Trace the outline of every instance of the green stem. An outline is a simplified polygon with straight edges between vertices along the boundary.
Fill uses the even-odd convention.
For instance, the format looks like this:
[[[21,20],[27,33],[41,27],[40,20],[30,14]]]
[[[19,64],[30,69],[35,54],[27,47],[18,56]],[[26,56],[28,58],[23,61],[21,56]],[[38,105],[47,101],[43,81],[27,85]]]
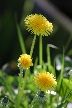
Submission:
[[[70,90],[66,97],[65,97],[63,102],[64,104],[67,98],[72,92],[72,90]]]
[[[20,76],[18,77],[20,77],[18,90],[18,94],[16,104],[16,108],[19,108],[22,98],[24,89],[25,89],[26,82],[28,71],[29,70],[26,70],[25,75],[24,79],[23,77],[22,79],[22,70],[20,70]]]
[[[42,70],[42,57],[43,56],[42,52],[43,54],[42,49],[42,36],[40,36],[39,45],[39,62]]]
[[[47,47],[47,56],[48,68],[51,73],[51,61],[50,52],[50,48],[48,44]]]
[[[67,98],[72,93],[72,90],[70,90],[70,91],[64,99],[60,105],[57,106],[57,108],[62,108],[63,104],[65,104],[66,103],[67,104],[68,102],[67,102]],[[67,102],[67,103],[66,102]]]
[[[20,97],[19,99],[21,89],[20,91],[20,89],[22,76],[22,70],[20,69],[19,81],[18,92],[16,104],[16,107],[18,108],[20,104],[20,99],[19,101]]]
[[[31,48],[30,53],[31,58],[32,56],[34,47],[36,39],[36,34],[33,39]]]
[[[15,19],[16,25],[18,36],[19,41],[22,52],[22,53],[26,53],[26,51],[24,41],[20,28],[19,23],[18,25],[17,13],[15,13]]]
[[[36,95],[33,100],[29,106],[29,108],[34,108],[37,103],[38,100]]]
[[[60,79],[61,81],[63,77],[64,67],[64,49],[63,47],[63,52],[62,63],[62,68],[60,74]]]
[[[21,47],[22,53],[26,53],[25,45],[24,44],[24,40],[22,36],[20,28],[18,24],[16,24],[18,35],[19,42]]]
[[[59,90],[60,93],[60,89],[62,85],[62,83],[61,85],[63,77],[64,67],[64,49],[63,47],[63,52],[62,63],[62,67],[60,73],[59,80],[60,78],[59,82],[58,86],[57,86]]]

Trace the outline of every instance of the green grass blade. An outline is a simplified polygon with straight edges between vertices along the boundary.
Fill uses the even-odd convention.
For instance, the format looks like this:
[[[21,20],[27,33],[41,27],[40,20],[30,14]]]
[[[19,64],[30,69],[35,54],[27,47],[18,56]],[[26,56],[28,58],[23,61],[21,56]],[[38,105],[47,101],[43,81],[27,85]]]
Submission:
[[[51,61],[50,52],[50,48],[48,44],[47,47],[47,57],[48,69],[50,73],[51,71]]]
[[[61,82],[63,78],[64,66],[64,47],[63,49],[63,53],[62,62],[62,66],[59,77],[58,82],[58,86],[57,87],[60,92],[61,84]]]
[[[24,39],[21,32],[20,27],[17,21],[17,14],[15,12],[15,19],[16,25],[18,36],[19,42],[21,47],[22,53],[26,53],[25,44],[24,43]]]
[[[62,63],[62,68],[60,74],[60,78],[62,81],[64,69],[64,49],[63,47],[63,52]]]
[[[16,24],[17,30],[19,41],[21,47],[22,53],[26,53],[26,51],[24,43],[24,38],[23,40],[22,34],[20,28],[18,24]]]

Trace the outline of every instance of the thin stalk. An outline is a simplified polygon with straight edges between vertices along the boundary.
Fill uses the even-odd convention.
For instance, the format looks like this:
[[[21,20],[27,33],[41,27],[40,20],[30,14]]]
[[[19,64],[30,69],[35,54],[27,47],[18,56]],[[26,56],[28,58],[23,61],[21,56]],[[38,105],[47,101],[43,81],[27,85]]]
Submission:
[[[33,39],[30,52],[30,56],[32,57],[34,47],[36,39],[36,34]]]
[[[63,78],[64,66],[64,49],[63,47],[63,52],[62,63],[62,67],[59,78],[60,79],[59,82],[58,87],[60,93],[61,83],[61,82]]]
[[[64,99],[63,103],[65,103],[65,102],[68,97],[72,92],[72,91],[71,89]]]
[[[55,66],[55,59],[54,62],[54,75],[56,78]]]
[[[22,36],[20,28],[18,24],[16,24],[18,35],[19,42],[21,47],[22,53],[26,53],[25,45],[24,44],[24,40]]]
[[[19,108],[22,98],[24,89],[25,89],[26,82],[28,71],[29,70],[26,70],[25,75],[24,79],[23,77],[22,79],[22,70],[20,73],[20,78],[18,90],[18,94],[16,104],[16,108]]]
[[[42,70],[42,60],[43,56],[42,45],[42,36],[40,36],[39,45],[39,63],[41,67]]]
[[[38,100],[36,95],[33,100],[29,106],[29,108],[34,108],[37,103]]]
[[[51,73],[51,61],[50,52],[50,48],[48,44],[47,47],[47,58],[48,68]]]
[[[17,98],[16,101],[17,99],[16,103],[16,107],[18,108],[20,104],[19,95],[20,97],[20,93],[21,89],[20,91],[21,84],[22,74],[22,70],[20,69],[19,81],[18,92]]]
[[[62,63],[62,68],[60,74],[60,78],[62,81],[64,69],[64,49],[63,47],[63,52]]]
[[[67,99],[69,95],[72,93],[72,90],[70,90],[70,92],[66,96],[60,105],[57,106],[57,108],[62,108],[62,107],[65,103],[68,104]],[[66,103],[67,102],[67,103]]]
[[[52,103],[52,97],[50,93],[50,107],[53,108],[53,103],[52,105],[53,101]]]
[[[15,13],[15,19],[16,25],[18,36],[19,41],[22,52],[22,53],[26,53],[26,51],[24,41],[21,31],[19,26],[17,17],[17,13]]]

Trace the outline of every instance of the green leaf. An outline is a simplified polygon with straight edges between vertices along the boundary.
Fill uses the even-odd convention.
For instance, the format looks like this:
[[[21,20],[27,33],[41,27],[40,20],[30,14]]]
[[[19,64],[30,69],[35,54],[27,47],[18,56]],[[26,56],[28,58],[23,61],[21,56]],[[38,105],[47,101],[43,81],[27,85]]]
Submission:
[[[72,102],[72,92],[70,92],[72,90],[72,81],[69,81],[68,79],[64,78],[62,79],[61,86],[60,86],[59,94],[64,98],[69,101]],[[68,95],[67,98],[65,98],[67,94]],[[69,94],[69,95],[68,95]]]

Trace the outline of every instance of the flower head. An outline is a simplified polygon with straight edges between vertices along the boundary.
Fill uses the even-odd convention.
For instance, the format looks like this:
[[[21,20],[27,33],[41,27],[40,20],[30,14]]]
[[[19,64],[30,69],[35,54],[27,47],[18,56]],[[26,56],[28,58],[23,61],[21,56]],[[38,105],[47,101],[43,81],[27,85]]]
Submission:
[[[27,16],[24,21],[25,21],[25,26],[26,26],[28,31],[31,31],[31,33],[39,36],[41,35],[42,36],[46,36],[50,35],[51,32],[52,34],[53,28],[52,22],[51,24],[43,15],[39,14],[40,15],[36,14],[32,14],[28,16]]]
[[[19,65],[23,67],[25,69],[30,68],[28,67],[33,66],[32,60],[30,55],[26,54],[22,54],[22,56],[21,54],[18,60],[19,64]]]
[[[41,73],[37,73],[37,74],[34,78],[35,83],[38,87],[40,89],[43,91],[52,90],[57,84],[56,79],[55,79],[53,74],[51,74],[48,72],[39,72]]]

